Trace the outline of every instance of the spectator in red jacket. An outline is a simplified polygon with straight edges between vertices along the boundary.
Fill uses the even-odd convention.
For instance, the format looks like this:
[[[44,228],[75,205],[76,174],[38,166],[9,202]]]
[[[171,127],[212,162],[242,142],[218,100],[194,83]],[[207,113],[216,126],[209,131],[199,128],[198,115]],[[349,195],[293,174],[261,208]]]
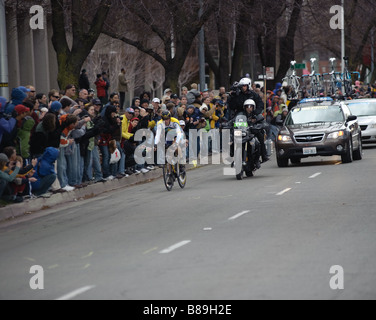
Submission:
[[[97,79],[95,83],[97,90],[97,96],[101,101],[104,106],[106,103],[106,83],[103,79],[102,75],[100,74],[98,74],[97,77]]]

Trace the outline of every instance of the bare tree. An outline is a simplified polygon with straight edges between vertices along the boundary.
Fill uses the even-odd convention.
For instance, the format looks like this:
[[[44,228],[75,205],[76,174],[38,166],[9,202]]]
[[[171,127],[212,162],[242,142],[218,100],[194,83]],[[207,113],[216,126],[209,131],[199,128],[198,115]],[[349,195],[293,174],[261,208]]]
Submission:
[[[179,91],[177,92],[181,92],[181,88],[184,86],[188,85],[188,83],[192,81],[192,79],[198,76],[199,70],[199,65],[197,57],[197,45],[195,51],[193,47],[190,53],[186,60],[184,65],[180,73],[178,80],[178,85]]]
[[[69,83],[77,84],[79,75],[83,64],[93,48],[101,33],[105,21],[109,12],[111,4],[110,0],[91,1],[83,0],[51,0],[53,36],[52,41],[55,50],[57,54],[58,70],[58,83],[60,88],[64,88]],[[87,10],[93,13],[90,26],[88,30],[82,18],[87,13],[86,8],[91,8]],[[68,43],[67,36],[68,31],[66,27],[67,24],[71,26],[72,42],[71,47]]]
[[[163,2],[158,2],[150,0],[132,1],[134,0],[120,0],[123,10],[118,12],[112,21],[117,21],[118,23],[107,24],[103,32],[111,37],[116,38],[130,45],[134,46],[141,51],[149,55],[154,59],[161,64],[165,71],[165,81],[164,85],[176,91],[178,84],[178,78],[194,39],[203,25],[210,16],[217,5],[217,0],[210,0],[204,2],[201,15],[199,15],[200,6],[198,2],[187,0],[178,1],[174,0],[167,0]],[[126,31],[131,26],[138,26],[139,35],[141,30],[144,37],[143,39],[135,39],[130,37]],[[125,21],[125,25],[120,22]]]

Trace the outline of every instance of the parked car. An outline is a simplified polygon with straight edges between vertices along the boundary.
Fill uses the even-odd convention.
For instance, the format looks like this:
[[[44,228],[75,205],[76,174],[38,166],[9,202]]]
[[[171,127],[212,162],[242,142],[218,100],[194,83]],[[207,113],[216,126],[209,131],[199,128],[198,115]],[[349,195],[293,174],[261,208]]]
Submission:
[[[358,121],[362,131],[362,139],[363,143],[376,143],[376,99],[361,99],[357,100],[353,100],[347,101],[345,103],[349,108],[353,115],[355,115],[358,117]]]
[[[287,167],[290,161],[294,164],[300,163],[302,158],[318,156],[327,156],[340,155],[343,163],[350,163],[354,160],[362,160],[362,149],[361,130],[356,117],[344,103],[339,103],[332,101],[321,101],[316,103],[300,104],[291,110],[287,117],[283,126],[278,136],[276,144],[276,150],[277,162],[279,167]]]

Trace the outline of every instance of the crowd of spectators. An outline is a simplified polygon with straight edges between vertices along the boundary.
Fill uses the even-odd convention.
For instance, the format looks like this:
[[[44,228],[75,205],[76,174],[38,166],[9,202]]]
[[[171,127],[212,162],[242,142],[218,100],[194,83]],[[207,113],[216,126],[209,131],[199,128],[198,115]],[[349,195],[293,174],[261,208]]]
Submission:
[[[231,113],[228,107],[229,94],[223,86],[216,94],[211,90],[199,91],[197,84],[192,84],[190,88],[183,87],[178,94],[167,88],[161,98],[154,97],[148,92],[143,92],[140,96],[133,99],[130,105],[125,106],[125,94],[128,90],[128,82],[125,78],[125,69],[119,75],[118,92],[109,92],[110,84],[106,73],[98,74],[95,83],[97,91],[91,90],[85,69],[81,74],[78,88],[74,85],[67,85],[64,91],[52,90],[48,93],[38,93],[33,85],[12,89],[10,102],[0,96],[0,198],[8,202],[22,202],[25,198],[50,197],[52,193],[67,192],[92,184],[125,178],[133,174],[145,174],[155,169],[156,165],[137,165],[133,155],[140,142],[135,142],[134,135],[140,129],[155,131],[163,111],[168,110],[172,116],[180,121],[180,125],[188,137],[190,130],[203,130],[219,129],[230,120]],[[275,139],[291,106],[288,96],[289,88],[278,84],[275,90],[266,92],[266,120],[269,124],[268,139]],[[376,88],[366,88],[357,83],[355,93],[360,97],[376,97]],[[264,100],[264,90],[257,84],[253,84],[252,88]],[[212,151],[220,152],[220,146],[216,146]]]
[[[215,97],[213,91],[207,90],[200,92],[194,83],[190,89],[184,88],[177,94],[166,88],[162,97],[152,97],[151,93],[145,92],[133,99],[130,105],[125,105],[125,93],[128,89],[123,69],[119,76],[119,92],[108,92],[110,86],[105,73],[98,75],[95,83],[97,87],[96,93],[90,89],[85,69],[80,77],[80,89],[73,85],[67,85],[64,91],[52,90],[48,93],[38,93],[33,85],[12,89],[10,101],[0,96],[0,199],[7,202],[23,202],[25,198],[50,197],[53,193],[68,192],[91,184],[126,178],[131,175],[145,174],[155,169],[156,165],[138,165],[134,158],[134,153],[140,142],[134,142],[134,134],[140,129],[155,131],[163,110],[169,110],[173,118],[178,119],[183,130],[188,134],[190,129],[211,129],[220,128],[221,124],[227,121],[227,96],[225,88],[221,88],[219,95]]]

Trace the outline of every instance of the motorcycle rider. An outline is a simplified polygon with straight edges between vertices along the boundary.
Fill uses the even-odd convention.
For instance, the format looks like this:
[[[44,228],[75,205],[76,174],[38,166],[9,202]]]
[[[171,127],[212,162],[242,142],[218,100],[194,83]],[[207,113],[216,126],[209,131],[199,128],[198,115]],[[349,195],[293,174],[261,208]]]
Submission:
[[[251,79],[247,78],[242,78],[238,84],[234,84],[233,89],[230,95],[228,103],[229,103],[229,108],[232,113],[230,119],[235,118],[237,114],[244,111],[243,109],[245,101],[249,100],[253,100],[256,106],[254,112],[258,115],[263,113],[264,109],[264,104],[260,96],[255,92],[251,88],[252,83]]]
[[[263,114],[258,114],[255,112],[256,106],[255,100],[249,99],[244,102],[243,111],[238,113],[238,115],[245,115],[247,118],[249,124],[251,125],[260,122],[259,118],[261,116],[263,120],[261,122],[263,122],[266,128],[267,125],[262,115]],[[267,155],[267,150],[266,150],[264,133],[263,131],[259,131],[259,132],[255,134],[260,143],[262,162],[263,163],[264,163],[270,160],[268,156]],[[234,143],[232,143],[230,149],[230,158],[234,158],[234,147],[235,149]],[[236,115],[229,123],[229,127],[231,128],[235,122],[236,118]]]
[[[244,112],[247,117],[248,121],[250,125],[262,122],[264,123],[266,128],[266,123],[264,119],[261,114],[257,114],[256,104],[254,100],[250,99],[249,99],[244,102]],[[268,156],[267,157],[267,152],[265,144],[265,134],[264,130],[259,130],[255,135],[259,141],[261,149],[262,163],[264,163],[270,160]]]
[[[235,118],[238,114],[242,112],[246,112],[245,104],[249,100],[253,100],[253,108],[252,113],[257,116],[263,113],[264,109],[264,104],[260,96],[251,89],[252,81],[248,78],[242,78],[238,84],[234,84],[233,89],[230,95],[229,100],[229,107],[231,114],[231,118]],[[264,163],[270,160],[267,154],[264,137],[258,136],[261,145],[262,155],[262,162]]]

